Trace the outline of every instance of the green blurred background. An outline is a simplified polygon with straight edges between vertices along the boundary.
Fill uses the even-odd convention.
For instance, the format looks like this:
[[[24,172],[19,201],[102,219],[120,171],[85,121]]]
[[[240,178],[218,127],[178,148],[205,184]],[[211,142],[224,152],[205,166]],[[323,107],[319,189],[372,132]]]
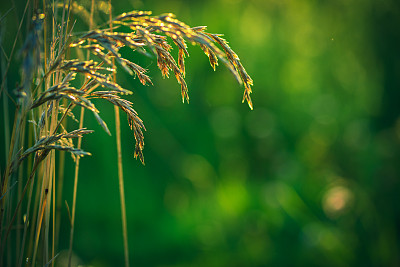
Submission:
[[[189,105],[181,103],[180,87],[173,78],[163,79],[157,68],[156,59],[133,55],[141,65],[148,68],[155,86],[145,87],[130,77],[119,74],[118,78],[123,86],[134,91],[134,95],[129,97],[145,124],[145,167],[133,158],[134,139],[123,114],[122,121],[123,157],[131,266],[400,266],[400,169],[399,165],[400,155],[400,8],[397,0],[324,0],[265,0],[147,1],[114,1],[113,13],[117,14],[135,9],[152,10],[154,14],[173,12],[179,19],[192,26],[207,25],[209,32],[224,34],[254,80],[253,111],[241,102],[243,89],[222,64],[214,73],[200,47],[190,46],[186,77],[191,101]],[[117,171],[115,137],[109,137],[100,127],[91,114],[86,114],[85,126],[97,132],[84,138],[83,148],[94,155],[81,161],[77,202],[74,252],[83,264],[97,266],[122,266],[124,258]],[[68,158],[63,199],[72,202],[73,162]],[[97,102],[102,117],[111,129],[115,129],[113,107]],[[69,231],[67,212],[64,207],[62,224],[63,238],[60,249],[68,249]],[[70,129],[79,127],[71,121]],[[80,4],[90,7],[89,1]]]

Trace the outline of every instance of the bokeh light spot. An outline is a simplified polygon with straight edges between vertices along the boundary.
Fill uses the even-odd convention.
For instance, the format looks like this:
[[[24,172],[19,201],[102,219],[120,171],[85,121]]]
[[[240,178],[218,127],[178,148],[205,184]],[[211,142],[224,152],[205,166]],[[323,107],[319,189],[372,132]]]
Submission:
[[[323,209],[327,216],[334,219],[337,218],[345,213],[351,205],[354,197],[352,191],[346,187],[341,185],[337,185],[329,189],[325,194],[322,201]]]
[[[235,216],[239,215],[247,207],[248,197],[246,189],[241,181],[235,180],[229,180],[231,181],[226,181],[221,184],[219,188],[217,193],[218,201],[223,211],[226,215]]]

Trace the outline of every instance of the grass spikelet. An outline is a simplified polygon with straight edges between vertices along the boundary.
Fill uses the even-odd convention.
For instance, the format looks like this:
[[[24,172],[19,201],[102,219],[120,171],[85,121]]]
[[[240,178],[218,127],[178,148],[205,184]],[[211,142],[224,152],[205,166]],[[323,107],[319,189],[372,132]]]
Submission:
[[[66,139],[82,137],[83,135],[94,132],[91,130],[82,129],[78,129],[68,133],[58,134],[47,136],[41,138],[31,147],[26,150],[22,153],[18,153],[20,154],[16,161],[13,165],[13,170],[26,158],[31,154],[42,150],[47,154],[53,149],[62,150],[70,152],[76,155],[80,154],[83,155],[90,155],[90,153],[85,152],[79,149],[75,149],[71,146],[56,145],[60,143],[62,139]]]
[[[218,58],[209,48],[204,45],[200,44],[200,46],[203,51],[209,58],[210,64],[214,71],[216,71],[216,67],[218,66]]]
[[[246,99],[250,109],[253,109],[253,106],[250,95],[252,93],[251,86],[253,85],[253,81],[250,76],[249,76],[241,63],[239,58],[235,52],[231,49],[226,40],[220,37],[221,35],[217,34],[213,34],[205,33],[217,42],[223,49],[229,61],[235,68],[238,73],[239,73],[240,79],[244,84],[245,85],[245,89],[243,98],[242,102],[244,102]],[[211,63],[211,58],[210,61]]]
[[[130,70],[134,72],[138,78],[140,82],[144,85],[149,84],[153,85],[153,84],[150,77],[145,74],[147,71],[147,70],[140,66],[128,60],[123,58],[122,60],[125,62],[126,66],[128,66]]]
[[[142,151],[144,147],[144,138],[142,130],[146,130],[142,120],[138,116],[137,112],[132,108],[132,102],[129,101],[109,92],[93,92],[90,97],[104,99],[108,101],[114,105],[118,107],[127,114],[128,123],[131,129],[133,130],[136,143],[135,148],[134,156],[139,158],[142,163],[144,163],[144,159]]]

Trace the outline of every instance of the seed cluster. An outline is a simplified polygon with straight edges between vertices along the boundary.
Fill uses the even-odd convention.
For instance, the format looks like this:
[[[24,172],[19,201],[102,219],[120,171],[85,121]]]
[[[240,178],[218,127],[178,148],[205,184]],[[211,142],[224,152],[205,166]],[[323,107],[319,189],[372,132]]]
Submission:
[[[130,90],[123,88],[111,77],[117,71],[114,62],[131,75],[136,76],[143,85],[153,84],[146,69],[123,57],[120,52],[120,48],[127,47],[134,51],[147,55],[154,54],[157,58],[157,65],[164,77],[168,77],[172,71],[181,88],[182,102],[189,102],[188,88],[185,79],[185,58],[189,56],[186,41],[199,46],[209,58],[211,67],[215,70],[219,61],[223,62],[233,74],[239,83],[243,83],[245,87],[243,101],[247,101],[249,108],[253,108],[250,96],[253,82],[241,63],[239,58],[221,35],[208,33],[205,26],[196,27],[192,28],[176,19],[172,13],[153,16],[147,11],[133,11],[128,13],[124,13],[114,18],[111,23],[112,28],[92,30],[69,42],[68,48],[89,51],[97,59],[86,60],[58,58],[49,68],[49,72],[60,72],[65,74],[64,78],[57,84],[52,86],[38,95],[30,105],[31,109],[47,104],[48,110],[43,112],[38,124],[43,125],[54,100],[58,101],[63,98],[70,101],[69,107],[65,108],[60,104],[60,108],[63,118],[67,116],[74,117],[71,111],[72,107],[78,105],[91,111],[102,128],[110,135],[110,132],[106,124],[99,115],[99,111],[93,103],[92,99],[101,99],[106,100],[119,108],[127,114],[128,123],[134,133],[136,143],[134,156],[140,159],[144,163],[143,151],[144,145],[143,129],[145,130],[143,122],[133,108],[132,102],[122,98],[121,95],[133,94]],[[77,74],[84,75],[86,82],[79,88],[70,85]],[[177,62],[171,54],[173,48],[169,40],[179,49]]]

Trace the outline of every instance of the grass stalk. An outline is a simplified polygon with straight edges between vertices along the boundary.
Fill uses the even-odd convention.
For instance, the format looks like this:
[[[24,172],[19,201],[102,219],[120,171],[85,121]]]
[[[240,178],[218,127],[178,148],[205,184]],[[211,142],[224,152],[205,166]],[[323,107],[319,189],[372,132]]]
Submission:
[[[79,156],[76,158],[75,167],[74,181],[73,194],[72,208],[71,215],[71,222],[70,237],[70,241],[68,255],[68,267],[71,267],[72,250],[74,233],[75,220],[76,202],[77,188],[78,184],[79,166],[80,162],[80,158]],[[83,126],[84,114],[85,110],[82,106],[81,108],[80,117],[79,122],[80,120],[80,124],[79,127],[82,128]],[[78,141],[77,148],[79,149],[81,148],[82,138],[79,138]]]
[[[120,120],[119,109],[116,107],[114,107],[115,114],[116,132],[116,139],[118,158],[118,178],[119,182],[120,200],[121,210],[122,228],[123,232],[124,250],[125,263],[125,267],[129,267],[130,263],[129,262],[128,236],[127,229],[127,225],[126,208],[125,199],[124,186],[123,169],[122,158],[121,143]]]
[[[22,195],[23,176],[24,174],[24,162],[22,162],[19,168],[18,178],[17,199],[19,199]],[[21,242],[20,244],[21,238],[21,228],[19,227],[17,227],[16,234],[16,255],[18,258],[18,253],[20,250]],[[20,143],[23,144],[24,144],[25,134],[25,130],[26,126],[24,126],[23,129],[21,136],[21,140]],[[17,215],[17,219],[18,225],[22,220],[22,210],[20,210]]]
[[[34,186],[31,184],[30,186],[27,206],[26,209],[24,224],[24,230],[21,244],[21,248],[20,253],[18,261],[17,259],[18,265],[16,266],[21,267],[22,265],[23,258],[24,256],[25,242],[27,234],[29,220],[30,218],[30,208],[32,197]],[[28,170],[29,170],[31,166],[30,166],[32,161],[30,159],[28,162]],[[31,132],[33,131],[33,127],[31,124],[29,131]],[[32,135],[30,135],[30,139],[29,141],[30,143],[32,139]],[[32,231],[31,231],[32,233],[34,232]]]
[[[40,236],[42,222],[46,206],[47,200],[47,192],[44,197],[42,202],[40,214],[38,223],[37,227],[38,226],[36,233],[34,247],[34,251],[32,259],[32,267],[35,267],[37,251],[38,249],[38,244]]]
[[[68,252],[68,267],[71,267],[72,252],[73,242],[74,231],[75,221],[76,198],[76,197],[78,181],[79,169],[80,158],[79,155],[76,159],[75,168],[75,177],[74,181],[73,198],[72,210],[71,219],[70,242],[70,244]],[[91,7],[90,23],[89,28],[91,29],[93,24],[94,2],[94,0],[92,0]],[[80,123],[79,128],[83,128],[83,123],[85,110],[82,106],[81,108],[80,117]],[[81,147],[82,138],[79,138],[78,141],[77,148],[80,149]],[[71,2],[72,1],[69,1],[68,7],[68,11],[69,13]],[[88,60],[89,58],[89,51],[88,51],[86,56]],[[67,18],[67,25],[69,20]],[[69,16],[66,17],[69,18]]]
[[[9,117],[8,96],[5,95],[7,94],[3,94],[3,107],[4,129],[4,138],[5,136],[4,144],[4,148],[5,158],[7,162],[7,157],[9,153],[10,139],[10,126]],[[8,60],[7,65],[10,60],[11,59],[7,59],[5,54],[1,53],[1,76],[6,78],[5,68],[6,64],[6,60],[7,62]],[[5,30],[5,28],[4,24],[0,24],[0,41],[2,44],[3,38],[3,34]],[[5,92],[7,92],[7,81],[4,81]],[[0,194],[3,195],[2,190],[0,190]],[[7,265],[10,265],[10,261],[8,261]],[[2,216],[0,216],[0,220],[2,220]],[[10,258],[10,254],[6,257]],[[16,246],[18,247],[18,240]],[[2,94],[0,92],[0,98]],[[0,241],[1,239],[1,233],[0,235]],[[0,181],[2,181],[1,177]]]
[[[43,174],[44,170],[43,165],[41,165],[38,172],[37,177],[38,177],[36,185],[35,198],[33,207],[32,218],[31,222],[32,222],[29,240],[32,241],[34,240],[34,236],[35,232],[34,229],[36,229],[36,225],[39,219],[39,215],[38,217],[39,212],[40,204],[39,206],[41,188],[40,188],[39,184],[40,178],[41,176],[43,179]],[[33,248],[34,244],[33,242],[29,242],[29,246],[28,248],[27,255],[32,255],[34,247]],[[33,184],[32,187],[33,189]]]
[[[51,259],[54,259],[55,255],[55,235],[56,227],[55,229],[56,224],[56,220],[55,222],[56,216],[56,200],[55,196],[56,190],[55,191],[56,186],[55,171],[55,155],[53,158],[53,165],[54,163],[52,178],[53,178],[52,183],[52,209],[53,207],[52,214],[52,248]],[[54,267],[54,261],[52,261],[52,267]]]
[[[122,157],[121,142],[120,118],[119,109],[117,106],[114,106],[115,119],[116,131],[117,158],[118,164],[118,176],[120,197],[121,215],[122,225],[123,241],[124,249],[125,267],[130,267],[129,256],[128,238],[127,227],[126,206],[125,199],[123,169]],[[111,0],[109,0],[109,9],[110,29],[111,33],[113,28],[112,21],[112,9]],[[113,80],[116,84],[116,74],[114,71],[113,76]],[[112,67],[115,68],[115,60],[113,57],[112,62]]]
[[[57,187],[57,191],[54,197],[57,196],[56,203],[56,210],[53,212],[56,216],[55,221],[56,219],[55,232],[55,250],[58,251],[59,237],[60,228],[61,224],[61,213],[62,201],[63,189],[64,179],[65,157],[65,151],[60,151],[59,154],[59,159],[57,181],[58,179]],[[63,122],[63,127],[66,128],[66,121]],[[63,100],[64,104],[65,104],[66,100]]]
[[[4,138],[5,138],[4,142],[5,146],[4,147],[5,158],[7,161],[7,156],[9,151],[10,141],[10,132],[9,111],[8,98],[4,93],[3,98],[3,108],[4,128]],[[6,77],[5,68],[7,59],[6,59],[4,54],[4,57],[2,52],[1,54],[1,61],[2,77]],[[1,34],[3,34],[4,30],[4,25],[1,25]],[[7,92],[7,83],[5,80],[5,89]],[[0,36],[2,42],[3,37],[4,36]],[[1,93],[0,96],[1,98]]]
[[[19,127],[20,118],[18,109],[16,110],[14,119],[13,130],[11,136],[9,151],[7,159],[7,163],[4,176],[1,182],[1,188],[0,192],[3,197],[0,201],[0,240],[1,244],[0,251],[0,264],[3,264],[3,255],[5,246],[5,242],[8,236],[11,227],[13,222],[10,223],[7,230],[4,239],[3,237],[3,233],[5,229],[3,229],[5,208],[9,196],[5,194],[8,192],[9,179],[11,166],[11,161],[13,154],[15,141],[19,138],[16,137],[19,132],[17,130]],[[11,210],[7,209],[8,213],[6,214],[10,214]]]

